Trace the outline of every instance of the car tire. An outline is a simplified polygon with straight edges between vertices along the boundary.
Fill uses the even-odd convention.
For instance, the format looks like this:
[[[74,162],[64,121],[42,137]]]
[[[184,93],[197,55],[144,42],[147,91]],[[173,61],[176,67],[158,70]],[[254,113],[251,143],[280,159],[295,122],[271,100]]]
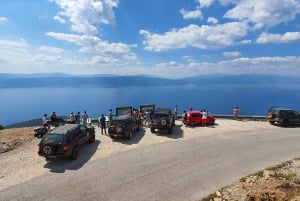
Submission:
[[[91,134],[91,135],[88,142],[91,143],[95,141],[95,134]]]
[[[273,121],[269,121],[270,124],[273,125],[276,123]]]
[[[153,127],[150,128],[151,133],[155,133],[155,128]]]
[[[129,140],[132,139],[133,135],[133,131],[131,129],[128,133],[128,137],[127,137]]]
[[[191,122],[190,125],[191,127],[195,127],[195,122]]]
[[[76,160],[78,158],[79,154],[79,150],[77,146],[73,148],[70,158],[72,160]]]
[[[287,125],[288,127],[289,121],[286,119],[284,119],[282,122],[282,126],[286,127]]]
[[[52,149],[54,148],[49,145],[44,145],[42,149],[43,153],[46,155],[51,155],[52,154],[54,150]]]

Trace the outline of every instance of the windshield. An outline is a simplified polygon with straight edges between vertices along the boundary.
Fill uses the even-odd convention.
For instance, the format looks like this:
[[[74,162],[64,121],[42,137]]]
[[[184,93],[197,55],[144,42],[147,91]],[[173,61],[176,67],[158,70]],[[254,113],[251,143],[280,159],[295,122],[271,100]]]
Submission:
[[[63,141],[63,135],[59,134],[54,134],[50,133],[52,134],[46,134],[42,140],[43,145],[44,144],[49,143],[53,144],[52,143],[56,144],[57,143],[62,143]]]

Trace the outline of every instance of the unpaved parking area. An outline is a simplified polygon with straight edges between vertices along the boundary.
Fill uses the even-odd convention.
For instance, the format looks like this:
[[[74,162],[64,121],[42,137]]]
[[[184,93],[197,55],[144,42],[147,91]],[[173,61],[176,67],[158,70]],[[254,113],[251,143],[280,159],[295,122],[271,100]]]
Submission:
[[[149,128],[143,128],[137,133],[135,133],[134,138],[130,140],[122,139],[113,140],[105,135],[101,135],[98,126],[96,129],[96,140],[93,144],[89,144],[83,147],[80,151],[80,156],[76,161],[60,160],[54,163],[52,161],[48,162],[42,157],[39,157],[37,153],[39,139],[33,138],[33,134],[30,140],[26,140],[23,145],[14,150],[0,154],[0,190],[26,181],[41,175],[53,172],[73,171],[81,167],[86,165],[91,161],[115,154],[144,146],[148,146],[152,144],[174,141],[187,140],[194,138],[199,138],[220,133],[226,137],[226,133],[232,133],[238,131],[251,131],[257,129],[283,129],[280,127],[273,126],[266,122],[262,121],[239,121],[223,119],[217,119],[215,126],[189,128],[189,127],[181,126],[181,122],[177,121],[172,135],[162,133],[154,134],[151,133]],[[11,135],[6,133],[6,139],[12,140]],[[18,132],[18,136],[19,138],[22,132]],[[0,142],[5,139],[4,138],[0,138]]]

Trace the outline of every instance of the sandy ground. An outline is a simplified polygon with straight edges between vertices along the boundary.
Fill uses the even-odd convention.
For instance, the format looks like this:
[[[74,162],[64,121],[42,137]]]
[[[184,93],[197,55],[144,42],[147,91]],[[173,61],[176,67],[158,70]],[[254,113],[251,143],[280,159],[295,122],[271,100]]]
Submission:
[[[132,140],[121,139],[113,140],[109,137],[105,135],[101,135],[100,128],[96,127],[96,139],[94,147],[96,149],[92,151],[85,148],[81,151],[78,160],[86,153],[92,153],[84,163],[83,166],[94,160],[129,150],[151,145],[152,144],[196,138],[217,134],[224,134],[239,131],[245,131],[257,129],[274,129],[274,127],[267,122],[261,121],[240,121],[221,119],[217,119],[215,126],[201,127],[193,127],[195,128],[181,126],[181,122],[177,121],[172,135],[164,134],[152,134],[149,128],[144,127],[138,132],[134,136]],[[15,137],[19,138],[23,138],[24,144],[16,149],[4,153],[0,153],[0,191],[8,187],[27,181],[31,179],[51,172],[49,168],[47,168],[47,161],[42,157],[37,154],[39,139],[33,137],[33,128],[23,128],[21,129],[9,129],[0,131],[0,142],[11,140]]]

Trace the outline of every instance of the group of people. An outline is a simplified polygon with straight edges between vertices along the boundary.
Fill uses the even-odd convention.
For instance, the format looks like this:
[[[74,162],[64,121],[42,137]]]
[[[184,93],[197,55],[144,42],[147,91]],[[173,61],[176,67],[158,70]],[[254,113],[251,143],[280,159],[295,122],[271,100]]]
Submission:
[[[89,117],[86,111],[84,111],[81,117],[80,111],[79,113],[78,111],[77,115],[73,115],[75,114],[72,112],[70,113],[69,118],[69,123],[78,123],[78,125],[81,121],[83,125],[87,125],[87,122]]]
[[[87,125],[88,119],[89,117],[86,111],[84,111],[84,112],[81,116],[79,111],[75,116],[73,112],[70,113],[69,118],[67,122],[73,124],[82,122],[83,125]],[[58,123],[58,118],[56,112],[52,112],[51,117],[50,115],[50,120],[48,120],[48,115],[46,114],[43,115],[42,121],[42,125],[49,130],[51,125],[56,126]]]

